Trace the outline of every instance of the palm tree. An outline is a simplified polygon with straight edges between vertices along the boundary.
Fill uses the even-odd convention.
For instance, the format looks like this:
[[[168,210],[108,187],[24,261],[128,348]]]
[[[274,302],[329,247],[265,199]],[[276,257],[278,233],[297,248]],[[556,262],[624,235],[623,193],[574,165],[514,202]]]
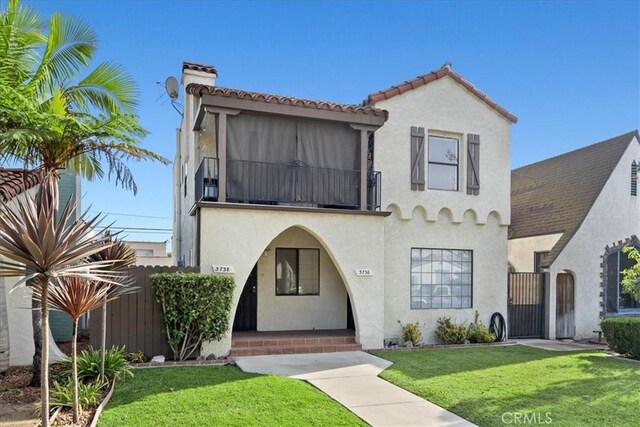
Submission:
[[[77,364],[77,343],[78,321],[82,315],[125,294],[137,291],[137,288],[120,284],[98,282],[94,283],[89,283],[77,277],[67,277],[58,281],[58,285],[51,288],[48,295],[48,305],[65,313],[72,318],[73,326],[71,364],[72,368],[73,400],[72,411],[73,423],[77,424],[79,420],[78,383]],[[33,293],[37,297],[42,297],[42,287],[36,286]],[[109,246],[103,250],[109,250]]]
[[[168,160],[140,146],[141,140],[148,134],[140,125],[136,114],[138,90],[134,81],[119,65],[109,62],[99,64],[91,70],[87,70],[97,46],[97,38],[92,29],[80,20],[57,13],[50,17],[48,25],[31,9],[20,5],[18,0],[9,0],[4,11],[0,11],[0,161],[19,163],[44,175],[36,202],[38,206],[50,203],[54,213],[58,206],[57,183],[59,169],[68,168],[90,180],[107,176],[114,179],[116,184],[135,193],[138,189],[126,162],[132,160],[155,160],[167,164]],[[49,388],[39,380],[47,378],[47,310],[44,306],[34,312],[34,340],[35,348],[32,385],[40,383],[44,390]],[[49,281],[43,281],[42,292],[46,297]],[[40,307],[38,300],[34,299],[34,308]],[[43,400],[48,400],[48,394],[43,392]]]
[[[60,221],[55,222],[56,210],[51,200],[40,199],[40,204],[31,196],[27,196],[25,200],[18,200],[16,211],[3,206],[0,212],[0,277],[24,277],[17,284],[32,280],[41,304],[42,318],[42,329],[48,331],[48,312],[49,286],[64,279],[72,278],[118,284],[120,273],[111,270],[112,261],[91,261],[87,258],[112,244],[101,236],[95,237],[93,229],[99,222],[98,216],[85,220],[85,215],[75,221],[71,221],[73,208],[70,203],[62,212]],[[48,333],[42,333],[42,349],[41,392],[42,396],[41,409],[42,425],[47,427],[49,413],[48,390]],[[50,189],[42,195],[55,194],[55,190]],[[54,181],[46,183],[52,186]]]

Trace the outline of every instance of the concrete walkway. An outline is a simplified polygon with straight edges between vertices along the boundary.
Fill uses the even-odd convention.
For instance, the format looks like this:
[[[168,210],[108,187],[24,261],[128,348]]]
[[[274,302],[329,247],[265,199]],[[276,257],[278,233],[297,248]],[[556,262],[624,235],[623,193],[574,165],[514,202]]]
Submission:
[[[584,344],[569,340],[556,340],[534,339],[517,339],[514,343],[521,345],[552,351],[574,351],[597,350],[607,349],[607,345],[591,344]]]
[[[432,427],[473,426],[475,425],[450,412],[378,377],[379,373],[390,366],[390,362],[361,351],[332,353],[235,357],[235,361],[243,371],[264,374],[286,376],[307,381],[337,401],[372,426],[428,426]]]

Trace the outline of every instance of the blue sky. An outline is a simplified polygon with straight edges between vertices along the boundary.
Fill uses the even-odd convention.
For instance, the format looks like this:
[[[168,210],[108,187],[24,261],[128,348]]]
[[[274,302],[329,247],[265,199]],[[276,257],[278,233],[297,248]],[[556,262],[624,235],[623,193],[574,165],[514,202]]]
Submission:
[[[171,75],[179,77],[182,60],[215,65],[219,73],[218,84],[222,86],[348,103],[360,103],[368,94],[440,67],[448,59],[455,70],[520,119],[512,128],[512,167],[517,167],[633,130],[640,127],[640,1],[502,2],[465,1],[437,2],[221,2],[205,1],[25,1],[45,16],[56,10],[82,18],[94,28],[101,39],[96,61],[114,60],[124,65],[141,86],[141,122],[151,133],[144,145],[173,160],[175,145],[175,130],[181,118],[162,97],[163,89],[156,84]],[[145,163],[132,165],[140,191],[134,196],[108,182],[83,183],[83,207],[110,213],[109,219],[124,227],[172,228],[172,181],[171,166]],[[129,233],[128,239],[163,240],[170,238],[170,232],[149,234]]]

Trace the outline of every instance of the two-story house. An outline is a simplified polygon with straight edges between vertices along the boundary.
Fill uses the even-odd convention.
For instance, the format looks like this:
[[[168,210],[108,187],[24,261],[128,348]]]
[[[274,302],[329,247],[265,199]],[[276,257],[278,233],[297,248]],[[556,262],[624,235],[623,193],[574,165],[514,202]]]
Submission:
[[[477,309],[486,322],[493,312],[506,313],[507,229],[509,222],[509,159],[510,127],[517,119],[447,67],[369,96],[362,105],[349,105],[256,93],[216,86],[217,71],[212,67],[184,62],[182,80],[185,95],[183,120],[178,132],[174,173],[174,232],[173,253],[182,265],[199,265],[202,271],[234,274],[237,286],[233,303],[233,328],[222,341],[206,345],[203,353],[228,354],[234,341],[234,354],[262,354],[266,352],[327,351],[357,348],[378,348],[400,336],[399,322],[421,321],[426,343],[434,340],[435,320],[448,315],[459,321],[471,321]],[[278,338],[277,331],[305,331],[310,336],[324,333],[325,339],[306,338],[324,347],[281,348],[291,342]],[[248,340],[236,348],[236,337],[249,333],[256,342],[267,333],[268,348],[253,348]],[[353,329],[352,344],[346,338]]]

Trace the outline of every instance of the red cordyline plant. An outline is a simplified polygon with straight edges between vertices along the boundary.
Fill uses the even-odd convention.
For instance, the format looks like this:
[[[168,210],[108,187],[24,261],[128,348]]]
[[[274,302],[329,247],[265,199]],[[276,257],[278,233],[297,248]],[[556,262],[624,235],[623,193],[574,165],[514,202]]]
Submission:
[[[67,277],[57,280],[57,284],[49,289],[47,301],[50,307],[65,313],[70,316],[73,322],[71,365],[73,392],[72,414],[74,423],[79,423],[80,408],[78,397],[77,350],[78,321],[82,315],[101,306],[102,305],[123,295],[137,291],[137,288],[129,286],[123,281],[119,284],[99,282],[88,282],[77,277]],[[34,296],[41,299],[43,287],[39,286],[34,286]]]
[[[116,280],[121,286],[126,286],[130,288],[131,280],[127,274],[129,267],[135,265],[136,261],[136,255],[134,250],[128,245],[120,240],[114,239],[112,240],[110,235],[107,235],[107,239],[113,243],[102,250],[94,254],[89,258],[93,261],[113,261],[112,270],[123,274]],[[104,381],[105,363],[106,341],[107,305],[108,299],[105,297],[102,304],[102,318],[101,341],[101,359],[100,374]],[[131,288],[136,292],[139,288]]]
[[[110,283],[116,285],[121,278],[122,274],[112,269],[113,261],[93,261],[88,258],[113,244],[101,235],[95,235],[93,229],[100,221],[100,215],[85,219],[85,213],[76,221],[71,220],[74,208],[71,203],[63,210],[59,221],[56,221],[56,210],[57,188],[54,179],[44,179],[37,203],[32,196],[27,194],[16,201],[14,210],[5,205],[0,208],[0,277],[23,277],[16,285],[29,281],[38,289],[41,306],[42,355],[41,360],[41,389],[43,425],[48,425],[49,401],[48,364],[48,303],[50,286],[55,286],[64,279],[73,278],[94,282]]]

